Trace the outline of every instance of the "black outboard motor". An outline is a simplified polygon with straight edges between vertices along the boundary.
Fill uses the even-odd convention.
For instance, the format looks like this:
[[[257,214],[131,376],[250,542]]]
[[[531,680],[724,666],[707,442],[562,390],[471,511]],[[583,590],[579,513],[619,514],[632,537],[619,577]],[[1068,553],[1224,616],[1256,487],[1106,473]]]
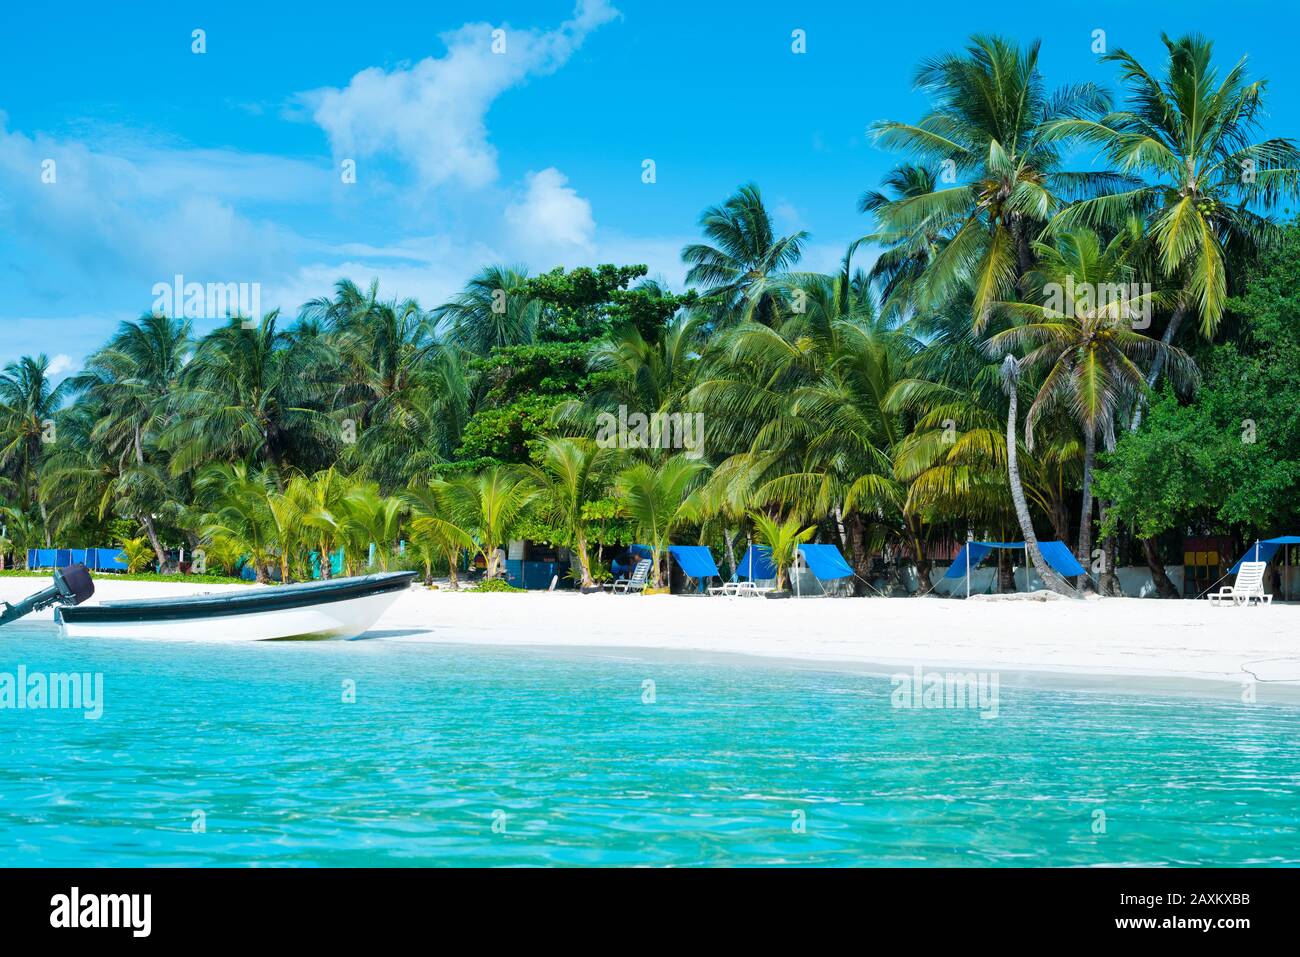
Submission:
[[[53,604],[79,605],[94,594],[94,586],[89,571],[82,563],[56,570],[53,574],[53,584],[15,604],[0,603],[0,627],[35,611],[41,610]]]

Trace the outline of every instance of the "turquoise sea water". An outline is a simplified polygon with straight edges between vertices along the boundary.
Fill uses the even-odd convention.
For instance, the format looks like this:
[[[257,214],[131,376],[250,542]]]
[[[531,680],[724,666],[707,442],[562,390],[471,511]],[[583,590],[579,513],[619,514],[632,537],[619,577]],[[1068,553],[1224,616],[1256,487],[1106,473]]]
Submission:
[[[0,641],[0,672],[102,672],[105,710],[98,721],[73,710],[0,710],[0,863],[7,865],[959,865],[1300,864],[1300,709],[1199,698],[1000,687],[999,718],[984,721],[975,710],[902,710],[891,707],[889,679],[748,661],[667,660],[631,652],[595,656],[572,650],[494,649],[409,643],[393,636],[362,641],[231,646],[64,640],[49,625],[7,627]],[[347,681],[355,684],[355,702],[344,702]]]

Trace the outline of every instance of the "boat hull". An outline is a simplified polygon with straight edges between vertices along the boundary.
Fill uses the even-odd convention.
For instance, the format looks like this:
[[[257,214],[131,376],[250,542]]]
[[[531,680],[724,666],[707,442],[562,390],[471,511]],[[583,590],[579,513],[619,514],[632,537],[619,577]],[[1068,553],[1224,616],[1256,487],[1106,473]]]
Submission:
[[[369,629],[409,586],[412,575],[396,573],[301,586],[260,589],[254,594],[209,596],[159,601],[121,602],[60,609],[58,616],[64,635],[70,638],[127,638],[236,643],[270,640],[350,639]]]

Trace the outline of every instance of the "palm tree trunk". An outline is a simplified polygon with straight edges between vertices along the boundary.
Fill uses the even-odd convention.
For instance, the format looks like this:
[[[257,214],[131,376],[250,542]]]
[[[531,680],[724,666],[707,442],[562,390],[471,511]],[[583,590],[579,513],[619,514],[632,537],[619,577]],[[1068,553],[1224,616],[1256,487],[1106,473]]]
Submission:
[[[1157,592],[1158,597],[1174,599],[1179,597],[1177,590],[1169,578],[1159,557],[1156,537],[1149,537],[1142,540],[1145,555]]]
[[[843,549],[847,549],[847,540],[846,531],[841,506],[836,504],[834,510],[834,516],[838,533],[840,546]]]
[[[144,528],[157,558],[160,572],[164,569],[166,561],[165,555],[158,537],[152,516],[146,514],[141,517],[141,522]]]
[[[1017,517],[1030,561],[1045,586],[1052,591],[1068,597],[1077,597],[1070,585],[1048,565],[1042,555],[1037,541],[1024,492],[1018,464],[1017,431],[1019,362],[1012,356],[1008,354],[1003,366],[1009,400],[1009,406],[1006,435],[1008,471],[1011,493]]]
[[[855,573],[854,588],[854,595],[866,595],[870,569],[869,556],[865,554],[865,528],[861,515],[855,510],[847,516],[848,559]]]
[[[1063,542],[1068,541],[1070,536],[1070,518],[1068,509],[1064,498],[1058,494],[1056,488],[1050,490],[1047,513],[1056,539]]]
[[[581,588],[591,588],[595,584],[591,574],[590,560],[585,535],[579,533],[576,537],[576,542],[581,574]]]
[[[726,529],[724,532],[724,537],[728,563],[732,579],[735,579],[738,565],[734,545],[734,539],[739,531],[735,529]]]
[[[1169,345],[1175,337],[1188,310],[1186,303],[1178,305],[1170,319],[1161,338],[1164,345]],[[1147,388],[1153,388],[1163,367],[1165,355],[1162,351],[1155,358],[1147,374]],[[1146,405],[1146,396],[1141,396],[1138,401],[1137,407],[1130,425],[1130,431],[1137,431],[1143,417]]]
[[[449,568],[448,579],[449,590],[453,591],[458,590],[457,563],[459,559],[459,548],[449,554],[448,559]]]
[[[998,571],[998,593],[1013,593],[1017,590],[1014,575],[1014,569],[1011,559],[1011,553],[1005,549],[997,549]]]
[[[915,524],[909,520],[917,579],[917,589],[915,593],[918,596],[923,596],[929,592],[932,584],[930,580],[931,560],[924,555],[924,546],[917,528]]]
[[[45,504],[38,491],[37,499],[39,510],[41,516],[44,535],[44,541],[46,549],[52,547],[52,542],[50,533],[48,515]]]
[[[1090,567],[1092,559],[1092,521],[1093,501],[1092,476],[1096,450],[1096,433],[1094,428],[1085,427],[1085,446],[1082,488],[1082,501],[1078,542],[1076,554],[1079,562],[1086,570]],[[1091,580],[1086,573],[1078,577],[1077,588],[1088,588],[1092,585]]]
[[[332,557],[328,548],[328,543],[323,539],[319,546],[320,550],[319,554],[320,556],[319,563],[321,580],[332,580]]]
[[[1099,591],[1103,596],[1112,597],[1123,597],[1123,592],[1117,573],[1118,545],[1118,536],[1112,532],[1103,540],[1103,567],[1099,582]],[[1106,518],[1110,505],[1107,501],[1102,501],[1099,506],[1103,527],[1106,523]]]

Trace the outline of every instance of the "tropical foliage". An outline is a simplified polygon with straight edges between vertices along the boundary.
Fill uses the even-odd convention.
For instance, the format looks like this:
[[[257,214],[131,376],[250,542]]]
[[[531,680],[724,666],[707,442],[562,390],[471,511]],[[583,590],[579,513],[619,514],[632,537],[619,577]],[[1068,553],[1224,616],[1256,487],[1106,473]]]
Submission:
[[[532,274],[520,265],[487,264],[444,304],[422,304],[343,280],[294,315],[230,316],[214,328],[156,314],[129,321],[71,377],[56,382],[45,356],[22,357],[0,372],[0,568],[42,545],[125,544],[132,562],[171,570],[184,552],[197,568],[281,580],[400,567],[457,580],[472,562],[499,580],[508,543],[522,537],[570,552],[573,582],[591,589],[619,547],[637,541],[651,548],[656,586],[666,584],[670,542],[704,542],[735,571],[737,554],[751,541],[771,546],[783,582],[798,541],[835,542],[859,577],[893,593],[929,591],[931,568],[970,536],[1025,540],[1032,565],[1055,590],[1115,589],[1114,566],[1140,555],[1158,570],[1160,537],[1216,529],[1249,535],[1294,522],[1297,486],[1297,231],[1278,218],[1300,193],[1300,151],[1290,139],[1263,134],[1267,86],[1240,61],[1224,69],[1204,37],[1166,38],[1161,61],[1144,63],[1121,49],[1101,58],[1115,85],[1051,84],[1037,44],[981,35],[918,66],[914,84],[928,104],[918,117],[875,122],[875,144],[900,156],[881,184],[856,184],[864,229],[828,274],[802,268],[809,234],[777,230],[759,187],[749,182],[701,213],[699,240],[682,249],[687,289],[675,293],[637,265],[604,264]],[[1091,576],[1071,585],[1044,563],[1038,538],[1068,541]]]

